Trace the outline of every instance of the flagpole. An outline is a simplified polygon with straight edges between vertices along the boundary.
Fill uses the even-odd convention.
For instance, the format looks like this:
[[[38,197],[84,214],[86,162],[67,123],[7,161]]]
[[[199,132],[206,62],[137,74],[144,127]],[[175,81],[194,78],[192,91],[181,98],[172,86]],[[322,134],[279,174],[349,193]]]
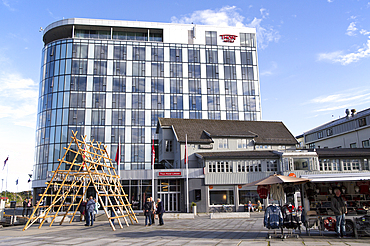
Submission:
[[[155,200],[154,195],[154,171],[155,155],[154,142],[154,138],[152,135],[152,164],[151,162],[152,166],[152,196],[154,201],[155,201],[154,198]]]
[[[120,177],[121,179],[120,172],[120,161],[121,153],[120,138],[120,134],[119,136],[118,151],[119,153],[117,165],[119,180],[119,182],[121,182]]]
[[[8,171],[9,163],[7,166],[7,171],[6,184],[6,193],[5,198],[7,194],[7,190],[8,178]]]
[[[187,135],[186,133],[185,149],[185,158],[186,172],[186,174],[187,172],[186,177],[187,188],[186,197],[187,213],[189,213],[189,182],[188,175],[189,177],[188,166],[188,158],[187,141]]]

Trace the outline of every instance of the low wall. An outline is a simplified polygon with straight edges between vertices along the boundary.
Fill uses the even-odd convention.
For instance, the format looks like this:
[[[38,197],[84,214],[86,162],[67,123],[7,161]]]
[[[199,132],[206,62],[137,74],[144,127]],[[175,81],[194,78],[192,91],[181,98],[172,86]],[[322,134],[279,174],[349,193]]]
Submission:
[[[164,219],[194,219],[194,214],[192,213],[164,213],[163,216]]]
[[[211,213],[210,215],[210,219],[222,219],[239,218],[250,218],[250,213],[248,212],[231,212],[229,213]]]

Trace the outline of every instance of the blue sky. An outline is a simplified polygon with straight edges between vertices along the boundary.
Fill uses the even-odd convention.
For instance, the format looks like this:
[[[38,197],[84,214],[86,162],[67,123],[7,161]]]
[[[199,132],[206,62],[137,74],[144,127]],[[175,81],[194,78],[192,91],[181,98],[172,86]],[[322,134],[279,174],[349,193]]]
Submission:
[[[319,125],[345,115],[345,108],[361,110],[368,108],[370,100],[370,72],[370,1],[353,0],[271,1],[258,0],[248,1],[191,1],[126,1],[120,0],[108,1],[44,1],[0,0],[0,140],[0,166],[9,155],[8,190],[17,191],[15,181],[19,177],[19,191],[29,189],[27,173],[32,173],[34,158],[34,146],[39,75],[41,61],[42,35],[39,29],[63,18],[88,18],[162,22],[173,22],[232,26],[239,25],[257,28],[258,52],[263,120],[283,121],[295,136]],[[2,189],[6,188],[6,168],[0,171],[0,179],[4,179]]]

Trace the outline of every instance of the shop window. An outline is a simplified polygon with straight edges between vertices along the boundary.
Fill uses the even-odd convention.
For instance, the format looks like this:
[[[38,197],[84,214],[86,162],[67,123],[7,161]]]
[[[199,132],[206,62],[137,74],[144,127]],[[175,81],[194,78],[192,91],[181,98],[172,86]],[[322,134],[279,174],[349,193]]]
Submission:
[[[252,204],[256,204],[258,200],[261,200],[258,195],[257,191],[253,190],[239,190],[239,204],[242,205],[248,204],[249,200],[250,202],[251,200]]]
[[[232,190],[228,190],[214,191],[210,190],[212,191],[209,191],[210,197],[210,205],[234,205],[234,195]]]

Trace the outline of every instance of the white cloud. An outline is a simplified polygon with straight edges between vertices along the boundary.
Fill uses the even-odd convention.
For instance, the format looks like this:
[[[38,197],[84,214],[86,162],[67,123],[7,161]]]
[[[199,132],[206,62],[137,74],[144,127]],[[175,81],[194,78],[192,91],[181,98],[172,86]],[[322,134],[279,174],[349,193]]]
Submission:
[[[360,32],[360,34],[365,35],[369,35],[370,33],[370,32],[364,29],[361,29]]]
[[[180,18],[174,17],[176,16],[171,17],[171,21],[177,23],[184,23],[188,24],[192,23],[197,24],[211,25],[224,26],[244,26],[242,22],[245,18],[239,14],[236,10],[237,10],[236,6],[225,6],[218,10],[210,10],[212,9],[194,11],[190,16],[183,16]]]
[[[270,76],[274,74],[274,72],[277,68],[278,67],[276,62],[271,62],[271,67],[267,70],[262,71],[260,72],[260,76]]]
[[[327,0],[328,3],[331,3],[335,0]]]
[[[4,72],[0,74],[0,92],[2,96],[0,98],[0,118],[4,118],[8,117],[12,120],[15,125],[30,126],[35,127],[35,123],[37,110],[38,86],[32,79],[23,78],[20,74],[10,73],[6,73]]]
[[[351,22],[347,29],[346,35],[350,36],[354,36],[356,35],[355,31],[357,30],[356,25],[356,23],[355,22]]]
[[[226,26],[230,26],[243,27],[243,26],[256,28],[257,34],[257,40],[259,48],[263,49],[267,47],[270,42],[277,42],[280,38],[280,33],[271,26],[265,26],[261,22],[269,16],[268,10],[261,8],[260,11],[262,18],[254,17],[250,23],[243,23],[245,17],[239,14],[237,6],[225,6],[220,9],[213,10],[211,9],[201,10],[195,11],[188,15],[183,16],[179,18],[174,16],[171,19],[172,22],[177,23],[192,24],[190,23],[199,24],[209,25]]]
[[[9,10],[14,11],[15,9],[10,6],[9,1],[6,0],[2,0],[3,5],[7,7]]]
[[[318,59],[319,61],[326,60],[335,63],[340,63],[343,65],[347,65],[351,63],[359,61],[361,59],[370,57],[370,40],[367,40],[366,44],[363,45],[363,47],[352,53],[344,54],[343,55],[343,51],[337,51],[329,53],[322,53],[318,55]]]
[[[328,95],[321,96],[314,98],[307,102],[309,104],[313,104],[312,108],[314,108],[313,112],[322,112],[333,111],[341,109],[352,108],[359,105],[367,105],[370,101],[370,90],[367,88],[354,88]]]

